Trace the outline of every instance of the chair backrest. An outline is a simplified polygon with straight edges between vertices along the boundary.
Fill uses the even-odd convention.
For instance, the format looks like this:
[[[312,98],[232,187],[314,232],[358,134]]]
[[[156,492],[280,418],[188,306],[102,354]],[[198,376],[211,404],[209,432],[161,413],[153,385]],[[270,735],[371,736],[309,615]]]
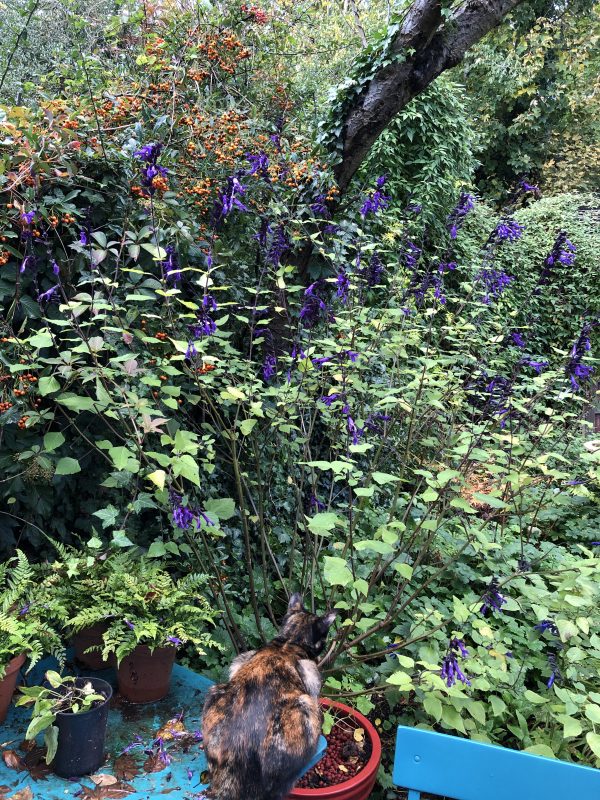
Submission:
[[[393,775],[394,785],[410,789],[409,800],[419,800],[420,791],[460,800],[564,800],[600,800],[600,770],[576,765],[562,761],[429,731],[399,726],[397,733]]]

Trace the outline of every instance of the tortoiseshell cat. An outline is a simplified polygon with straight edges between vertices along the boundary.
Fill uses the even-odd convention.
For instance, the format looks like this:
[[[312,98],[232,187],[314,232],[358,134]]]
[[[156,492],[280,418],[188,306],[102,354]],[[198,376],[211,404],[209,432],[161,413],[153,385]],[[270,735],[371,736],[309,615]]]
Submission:
[[[301,594],[291,596],[278,636],[261,649],[240,654],[231,664],[228,683],[212,686],[204,705],[202,729],[205,753],[207,757],[211,785],[207,796],[216,800],[283,800],[308,762],[315,752],[322,724],[322,716],[318,701],[321,677],[315,662],[323,649],[328,631],[336,616],[334,611],[320,617],[309,612],[303,607]]]

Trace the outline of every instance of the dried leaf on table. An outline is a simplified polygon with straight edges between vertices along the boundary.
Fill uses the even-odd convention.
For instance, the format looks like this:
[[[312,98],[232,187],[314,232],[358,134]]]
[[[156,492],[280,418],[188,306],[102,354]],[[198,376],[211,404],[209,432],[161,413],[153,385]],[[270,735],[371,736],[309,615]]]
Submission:
[[[120,780],[130,780],[136,777],[140,773],[140,769],[134,757],[129,754],[123,754],[115,759],[113,768],[116,777]]]
[[[97,786],[110,786],[115,784],[119,782],[116,776],[104,773],[99,774],[91,775],[89,779]]]
[[[27,753],[34,749],[37,745],[35,739],[24,739],[19,745],[19,749],[23,752]]]
[[[22,758],[13,750],[5,750],[1,753],[5,764],[8,768],[13,769],[19,772],[25,770],[26,768],[25,764]]]
[[[93,789],[86,787],[82,787],[82,792],[80,796],[80,800],[120,800],[135,791],[131,785],[123,782],[119,782],[115,784],[107,786],[98,786]]]
[[[188,733],[183,723],[180,719],[176,718],[170,720],[162,726],[157,733],[155,738],[159,738],[165,741],[168,741],[173,739],[180,738]]]
[[[6,800],[33,800],[33,795],[32,791],[29,787],[25,787],[27,788],[22,789],[11,795],[6,797]]]
[[[155,773],[164,770],[167,766],[163,757],[162,753],[159,751],[148,756],[148,757],[144,763],[143,768],[146,773]]]

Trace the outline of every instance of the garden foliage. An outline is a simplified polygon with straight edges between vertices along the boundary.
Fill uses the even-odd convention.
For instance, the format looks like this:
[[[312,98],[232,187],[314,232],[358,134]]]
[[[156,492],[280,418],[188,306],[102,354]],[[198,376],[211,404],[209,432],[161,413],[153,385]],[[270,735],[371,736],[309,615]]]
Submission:
[[[398,130],[386,134],[360,179],[339,202],[326,153],[316,151],[284,85],[265,84],[261,69],[252,70],[252,51],[266,24],[255,13],[198,21],[183,13],[158,14],[112,33],[127,48],[128,70],[112,76],[73,74],[60,97],[39,95],[32,107],[6,109],[2,187],[9,204],[2,210],[0,451],[3,542],[42,545],[44,536],[146,550],[143,569],[152,571],[152,559],[171,559],[173,569],[207,574],[206,596],[220,615],[216,638],[238,651],[272,637],[290,592],[302,587],[307,606],[339,608],[340,624],[325,663],[328,693],[351,697],[367,713],[384,693],[395,719],[593,764],[600,760],[598,597],[598,449],[584,447],[583,417],[592,384],[599,310],[574,276],[592,286],[599,259],[589,241],[595,226],[574,197],[538,201],[535,187],[521,183],[506,214],[498,215],[457,185],[453,207],[425,210],[416,199],[393,194],[399,172],[373,171]],[[556,516],[584,501],[592,523],[565,536],[555,525]],[[455,137],[449,145],[466,173],[470,159]],[[453,103],[431,91],[420,108]],[[198,664],[218,670],[214,653]]]

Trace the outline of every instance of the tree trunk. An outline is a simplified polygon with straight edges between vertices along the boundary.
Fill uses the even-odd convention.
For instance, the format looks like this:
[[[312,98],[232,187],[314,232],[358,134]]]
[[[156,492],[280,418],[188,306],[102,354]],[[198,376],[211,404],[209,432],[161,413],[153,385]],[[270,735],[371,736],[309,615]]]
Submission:
[[[345,110],[341,138],[341,160],[334,169],[341,193],[347,189],[352,178],[366,157],[372,145],[396,114],[443,72],[457,65],[463,58],[467,50],[501,22],[503,18],[523,0],[469,0],[444,20],[440,0],[416,0],[408,10],[402,25],[389,47],[389,54],[392,61],[375,74],[361,93],[356,96]]]

